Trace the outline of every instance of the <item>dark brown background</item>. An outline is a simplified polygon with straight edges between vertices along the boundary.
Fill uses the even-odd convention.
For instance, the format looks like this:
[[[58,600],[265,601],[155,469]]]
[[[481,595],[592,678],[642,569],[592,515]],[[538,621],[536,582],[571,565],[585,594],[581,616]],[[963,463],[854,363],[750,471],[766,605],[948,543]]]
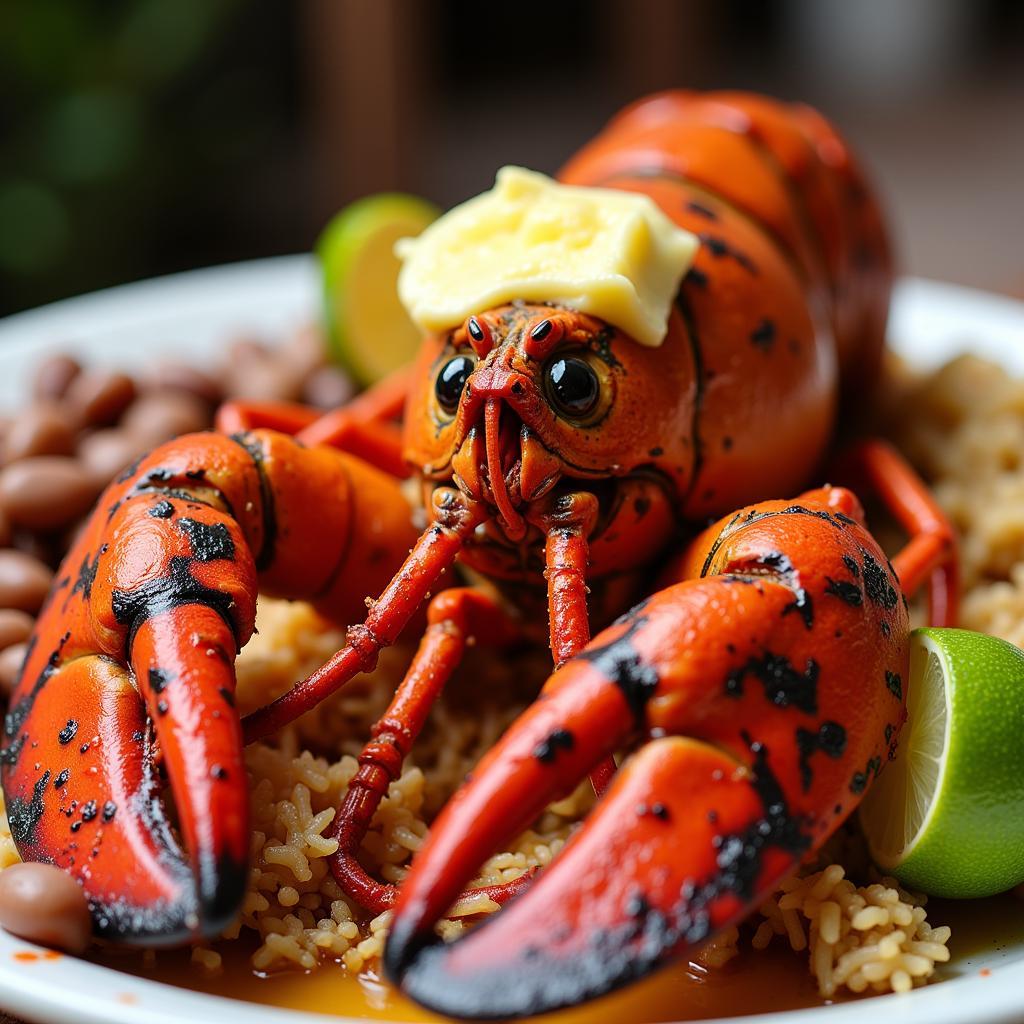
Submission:
[[[669,86],[752,88],[816,103],[836,119],[858,145],[884,189],[908,271],[1013,292],[1024,292],[1024,204],[1019,183],[1024,179],[1024,5],[1011,0],[519,0],[513,5],[460,0],[0,0],[0,314],[120,281],[224,261],[308,249],[327,216],[350,198],[384,188],[409,189],[448,205],[488,186],[496,166],[513,161],[551,172],[621,104],[648,90]]]

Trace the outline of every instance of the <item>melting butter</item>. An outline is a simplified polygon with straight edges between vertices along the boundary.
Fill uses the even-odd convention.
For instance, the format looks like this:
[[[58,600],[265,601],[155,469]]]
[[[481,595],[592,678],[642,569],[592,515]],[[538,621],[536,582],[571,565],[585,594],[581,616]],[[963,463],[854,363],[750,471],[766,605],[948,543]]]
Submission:
[[[398,282],[399,296],[413,320],[426,330],[449,330],[471,315],[517,299],[558,304],[596,316],[626,332],[642,345],[659,346],[665,337],[670,310],[681,281],[692,263],[700,242],[695,235],[676,226],[649,197],[618,190],[563,185],[539,173],[511,166],[499,170],[494,188],[450,210],[417,237],[399,240],[395,250],[403,262]]]

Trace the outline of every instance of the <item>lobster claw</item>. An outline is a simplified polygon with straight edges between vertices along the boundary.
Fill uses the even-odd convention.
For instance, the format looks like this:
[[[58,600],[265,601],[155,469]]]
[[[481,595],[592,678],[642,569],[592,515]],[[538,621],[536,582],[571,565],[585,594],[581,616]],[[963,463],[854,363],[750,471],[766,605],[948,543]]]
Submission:
[[[217,690],[233,684],[231,664],[218,657],[207,679],[169,686],[170,673],[143,671],[138,689],[126,667],[105,655],[70,657],[62,663],[43,652],[32,651],[24,668],[36,681],[7,714],[0,758],[12,834],[24,858],[53,863],[72,873],[82,885],[90,905],[96,935],[108,940],[147,947],[179,945],[197,938],[218,936],[235,916],[244,894],[249,829],[247,788],[238,715],[219,711],[226,698]],[[173,647],[213,651],[228,630],[220,616],[192,606],[185,629],[185,608],[170,609],[144,623],[134,638],[136,677],[144,659],[182,667]],[[158,748],[176,802],[178,825],[189,852],[184,851],[163,804],[156,754]]]
[[[640,978],[741,916],[754,879],[723,873],[719,863],[726,848],[722,836],[741,837],[763,816],[763,804],[746,770],[727,754],[698,741],[670,736],[644,746],[620,772],[586,826],[523,895],[449,947],[404,928],[401,904],[387,949],[386,967],[408,995],[442,1014],[479,1019],[504,1018],[544,1013],[591,999]]]

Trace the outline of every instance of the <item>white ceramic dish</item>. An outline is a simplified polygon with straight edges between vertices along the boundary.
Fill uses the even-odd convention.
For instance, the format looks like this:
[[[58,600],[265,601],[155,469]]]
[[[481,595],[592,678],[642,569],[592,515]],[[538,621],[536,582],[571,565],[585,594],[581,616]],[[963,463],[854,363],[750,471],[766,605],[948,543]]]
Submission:
[[[17,405],[39,354],[56,349],[81,353],[90,363],[140,366],[163,352],[200,360],[227,336],[244,330],[271,336],[308,320],[316,311],[317,287],[313,266],[308,257],[287,257],[175,275],[72,299],[0,321],[0,410]],[[314,1024],[328,1017],[269,1008],[186,991],[70,958],[24,962],[14,957],[33,948],[0,931],[0,1009],[45,1024],[193,1024],[206,1020],[225,1024]],[[854,1024],[897,1019],[904,1024],[999,1024],[1024,1020],[1024,941],[954,961],[944,982],[904,995],[883,996],[831,1007],[735,1018],[725,1024]],[[958,352],[970,350],[999,361],[1018,374],[1024,374],[1024,304],[975,291],[919,280],[908,280],[897,291],[891,326],[892,346],[916,365],[935,366]]]

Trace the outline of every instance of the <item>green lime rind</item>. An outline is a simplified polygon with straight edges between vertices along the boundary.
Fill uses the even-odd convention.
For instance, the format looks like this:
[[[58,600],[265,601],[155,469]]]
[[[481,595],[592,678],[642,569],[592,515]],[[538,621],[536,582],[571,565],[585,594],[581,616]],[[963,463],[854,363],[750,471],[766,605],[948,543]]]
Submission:
[[[986,897],[1024,883],[1024,651],[1000,639],[964,629],[916,629],[911,637],[910,710],[912,720],[905,724],[896,760],[890,764],[866,798],[860,815],[871,851],[879,866],[909,887],[934,895],[952,898]],[[906,749],[909,742],[920,752],[930,744],[938,755],[936,772],[920,771],[929,756],[917,756],[917,792],[913,780],[914,749]],[[944,700],[945,712],[915,734],[913,717],[916,707],[942,711],[936,700]],[[898,844],[891,840],[900,833],[892,814],[920,824]],[[915,698],[913,687],[932,687],[931,701],[925,690]],[[925,813],[913,814],[914,799]]]
[[[316,242],[315,251],[320,267],[328,351],[332,359],[347,369],[359,383],[368,386],[412,359],[420,337],[403,312],[396,291],[398,260],[392,256],[393,242],[399,237],[417,235],[441,213],[439,209],[424,199],[400,193],[382,193],[360,199],[341,210],[329,221]]]

